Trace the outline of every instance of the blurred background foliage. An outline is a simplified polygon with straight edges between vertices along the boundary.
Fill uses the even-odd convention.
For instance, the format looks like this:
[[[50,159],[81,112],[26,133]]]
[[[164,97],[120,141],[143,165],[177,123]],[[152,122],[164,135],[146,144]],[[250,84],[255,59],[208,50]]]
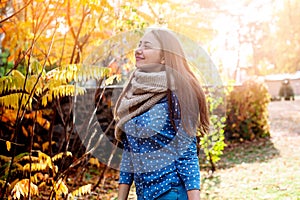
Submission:
[[[268,118],[268,104],[270,101],[270,96],[267,89],[265,84],[261,81],[253,79],[244,82],[242,86],[237,87],[228,94],[227,101],[227,105],[225,133],[227,141],[242,141],[246,140],[250,141],[255,139],[264,138],[270,137],[270,130]]]
[[[245,67],[255,75],[262,75],[270,73],[294,72],[299,70],[299,61],[298,57],[300,49],[299,45],[300,37],[299,13],[300,3],[296,0],[267,0],[263,1],[253,0],[245,0],[237,2],[232,0],[206,0],[194,1],[190,0],[182,2],[174,0],[146,1],[141,0],[124,2],[120,0],[85,1],[81,0],[67,1],[21,1],[5,0],[0,3],[1,21],[1,47],[5,49],[10,53],[8,60],[14,61],[15,65],[25,61],[22,57],[32,49],[32,55],[39,60],[46,62],[46,69],[65,64],[82,62],[95,46],[99,46],[104,40],[119,33],[156,24],[162,26],[166,26],[173,30],[186,36],[204,46],[209,53],[214,55],[215,61],[220,68],[220,73],[228,67],[221,57],[215,57],[220,52],[231,56],[231,70],[241,67]],[[48,49],[53,46],[51,54],[47,56]]]

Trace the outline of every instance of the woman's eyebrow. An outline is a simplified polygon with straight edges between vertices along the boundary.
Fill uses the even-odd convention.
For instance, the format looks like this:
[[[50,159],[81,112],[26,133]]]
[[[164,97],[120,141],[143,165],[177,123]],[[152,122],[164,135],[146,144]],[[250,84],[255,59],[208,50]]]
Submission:
[[[151,44],[153,42],[147,41],[140,41],[140,44],[144,43],[145,44]]]

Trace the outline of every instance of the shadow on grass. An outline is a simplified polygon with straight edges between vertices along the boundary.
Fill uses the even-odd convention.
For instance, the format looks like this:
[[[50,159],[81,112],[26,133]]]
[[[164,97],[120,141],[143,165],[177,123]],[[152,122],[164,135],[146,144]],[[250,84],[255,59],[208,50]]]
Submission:
[[[267,161],[277,157],[280,155],[278,150],[275,147],[270,138],[265,138],[267,139],[262,139],[254,141],[240,143],[228,144],[224,151],[220,161],[216,165],[217,170],[220,169],[227,169],[243,163],[248,163],[267,162]],[[223,199],[219,197],[222,196],[216,188],[219,188],[221,184],[221,180],[220,176],[214,173],[211,173],[209,164],[202,164],[205,162],[200,161],[201,165],[201,169],[207,171],[206,173],[202,173],[201,178],[201,199]]]
[[[265,162],[269,160],[279,156],[279,152],[275,147],[270,138],[264,138],[266,139],[261,139],[249,142],[237,143],[232,144],[228,144],[224,151],[220,161],[216,164],[217,170],[219,169],[223,169],[230,168],[236,165],[244,163],[248,163]],[[211,169],[209,164],[204,164],[200,166],[203,168],[201,169],[207,170]]]

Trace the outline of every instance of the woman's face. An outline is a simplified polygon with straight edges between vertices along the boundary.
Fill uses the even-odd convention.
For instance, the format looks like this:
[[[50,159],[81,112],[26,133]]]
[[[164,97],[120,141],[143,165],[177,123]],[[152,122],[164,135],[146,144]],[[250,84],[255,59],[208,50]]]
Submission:
[[[161,69],[156,69],[155,66],[161,66],[162,62],[162,56],[161,45],[152,32],[149,32],[144,35],[140,41],[139,45],[135,52],[136,63],[136,67],[139,68],[150,71],[158,71]]]

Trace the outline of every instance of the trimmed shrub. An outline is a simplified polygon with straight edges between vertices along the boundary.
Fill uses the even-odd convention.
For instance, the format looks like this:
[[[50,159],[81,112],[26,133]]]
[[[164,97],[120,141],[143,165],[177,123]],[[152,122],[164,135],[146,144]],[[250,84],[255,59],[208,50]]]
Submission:
[[[237,141],[252,140],[258,138],[262,138],[269,137],[270,133],[268,119],[268,104],[270,100],[270,96],[264,83],[255,79],[251,79],[245,82],[244,82],[242,86],[236,87],[228,94],[227,99],[227,114],[225,130],[225,136],[227,141]]]

